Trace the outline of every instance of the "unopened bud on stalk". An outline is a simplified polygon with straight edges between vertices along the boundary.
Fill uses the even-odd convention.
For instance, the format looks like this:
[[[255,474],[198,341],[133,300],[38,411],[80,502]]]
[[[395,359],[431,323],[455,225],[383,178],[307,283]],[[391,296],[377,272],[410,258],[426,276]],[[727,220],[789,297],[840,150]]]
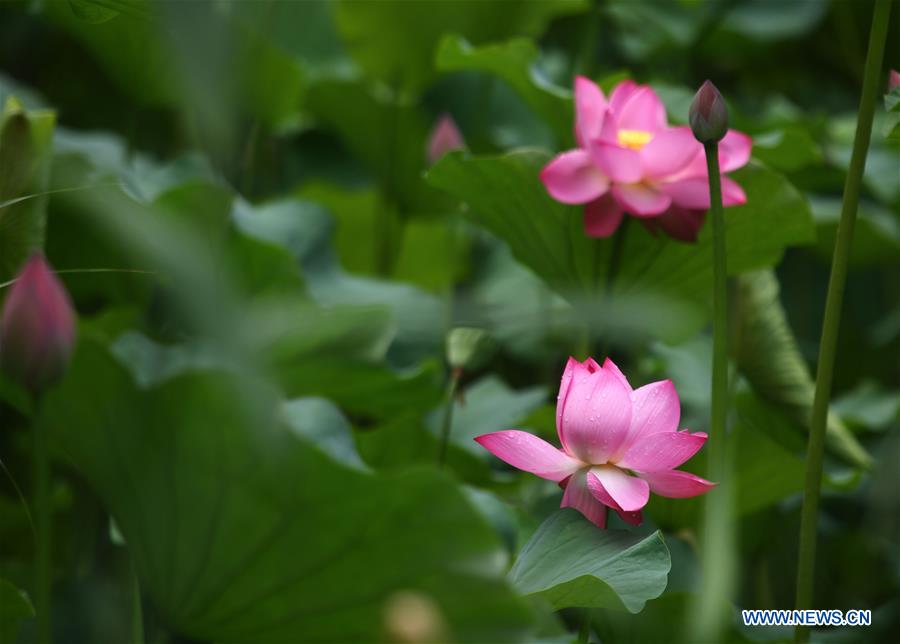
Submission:
[[[434,164],[445,154],[451,151],[465,148],[465,142],[453,118],[448,114],[444,114],[437,121],[429,136],[427,147],[427,159],[430,164]]]
[[[447,360],[451,368],[470,371],[476,369],[490,357],[493,349],[493,344],[487,331],[478,328],[466,327],[456,327],[449,332],[446,339],[446,350]]]
[[[34,393],[38,393],[55,384],[61,379],[69,362],[75,341],[75,315],[69,295],[41,253],[35,253],[25,263],[6,299],[0,321],[0,368],[12,378]]]
[[[726,135],[728,127],[728,113],[726,103],[718,90],[711,81],[706,80],[696,94],[690,107],[689,114],[689,123],[695,138],[702,143],[718,142]]]

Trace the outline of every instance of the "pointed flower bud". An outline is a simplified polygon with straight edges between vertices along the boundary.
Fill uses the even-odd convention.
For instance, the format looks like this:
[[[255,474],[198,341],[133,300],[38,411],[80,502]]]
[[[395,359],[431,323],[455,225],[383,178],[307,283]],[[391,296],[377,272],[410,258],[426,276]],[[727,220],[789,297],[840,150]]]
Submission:
[[[35,253],[28,259],[7,296],[0,321],[0,367],[11,377],[33,392],[41,392],[60,380],[68,364],[75,341],[75,314],[68,294],[41,253]]]
[[[485,362],[492,352],[493,346],[489,334],[483,329],[467,327],[456,327],[449,332],[446,339],[446,348],[447,360],[451,368],[458,369],[473,370]]]
[[[706,80],[696,94],[690,107],[689,114],[689,123],[695,138],[702,143],[718,142],[726,135],[728,127],[728,115],[726,103],[716,87],[711,81]]]
[[[428,141],[427,154],[428,162],[432,164],[436,163],[443,155],[453,150],[462,149],[465,147],[465,142],[453,118],[448,114],[444,114],[438,120],[431,132]]]

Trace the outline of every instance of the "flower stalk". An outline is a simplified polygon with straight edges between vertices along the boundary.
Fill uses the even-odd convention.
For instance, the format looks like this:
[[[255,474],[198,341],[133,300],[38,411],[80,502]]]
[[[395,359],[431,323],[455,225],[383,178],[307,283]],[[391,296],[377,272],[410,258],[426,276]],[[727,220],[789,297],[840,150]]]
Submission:
[[[704,641],[714,641],[720,638],[724,617],[720,609],[722,597],[730,596],[732,580],[731,488],[727,468],[726,429],[728,402],[728,341],[729,333],[726,240],[719,143],[728,133],[728,113],[724,98],[710,81],[705,81],[697,93],[690,108],[689,119],[694,137],[703,144],[709,188],[713,244],[713,342],[709,462],[708,471],[709,477],[722,483],[719,493],[706,498],[703,527],[703,587],[698,602],[693,636]]]
[[[444,413],[441,430],[438,455],[438,465],[443,466],[446,460],[446,456],[452,424],[453,410],[454,402],[463,371],[461,367],[454,367],[451,372],[446,391]]]
[[[706,499],[703,530],[703,568],[705,572],[697,623],[697,632],[703,639],[718,639],[724,621],[716,598],[729,596],[732,580],[732,568],[731,489],[727,468],[726,430],[728,401],[728,343],[729,331],[727,282],[726,233],[722,202],[720,173],[718,157],[718,141],[704,143],[710,186],[713,246],[713,342],[710,437],[708,474],[711,479],[720,482],[721,488],[718,495],[711,495]]]
[[[36,621],[36,643],[41,644],[49,644],[51,640],[51,563],[52,517],[50,490],[50,462],[45,429],[35,420],[32,427],[33,447],[32,459],[33,489],[33,506],[32,513],[35,518],[35,544],[34,589]],[[35,395],[33,419],[39,418],[39,397]]]
[[[34,593],[36,616],[36,643],[47,644],[51,641],[51,579],[52,521],[51,474],[47,430],[40,421],[40,406],[44,393],[61,380],[70,361],[76,338],[76,320],[70,297],[41,253],[37,251],[25,262],[5,300],[0,321],[0,367],[10,378],[29,391],[32,397],[32,497],[35,534]]]
[[[721,189],[721,183],[718,158],[718,141],[704,143],[708,169],[711,200],[713,247],[713,348],[710,447],[709,452],[711,476],[716,480],[721,480],[725,461],[725,448],[724,441],[727,412],[728,372],[727,358],[728,354],[727,340],[728,333],[727,291],[726,234]]]
[[[828,404],[831,391],[843,296],[861,186],[871,134],[876,98],[878,91],[891,7],[891,0],[876,0],[864,70],[863,84],[853,147],[844,189],[841,215],[838,228],[826,301],[806,461],[806,472],[800,531],[796,601],[796,609],[805,610],[811,607],[814,576],[817,526]],[[809,639],[809,628],[798,626],[795,631],[795,642],[804,643]]]
[[[52,502],[50,490],[51,475],[47,431],[41,424],[40,404],[44,393],[61,380],[68,365],[74,348],[76,334],[75,313],[69,295],[41,253],[37,251],[25,262],[5,300],[0,321],[0,368],[14,381],[29,391],[33,399],[32,414],[32,513],[35,519],[34,595],[36,612],[36,643],[47,644],[51,641],[51,576]]]

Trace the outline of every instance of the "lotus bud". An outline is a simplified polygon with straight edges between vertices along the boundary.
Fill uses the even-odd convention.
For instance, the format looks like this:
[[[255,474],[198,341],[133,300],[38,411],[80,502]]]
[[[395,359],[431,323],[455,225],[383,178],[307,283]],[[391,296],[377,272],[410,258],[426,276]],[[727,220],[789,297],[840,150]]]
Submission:
[[[448,363],[453,370],[472,370],[483,364],[490,354],[493,347],[490,337],[486,331],[478,328],[464,327],[456,327],[448,333],[446,341],[446,353]]]
[[[690,107],[689,114],[690,127],[696,139],[702,143],[718,142],[726,135],[728,127],[728,113],[726,103],[718,90],[711,81],[706,80],[696,94]]]
[[[891,69],[889,74],[888,85],[888,92],[891,92],[900,86],[900,71],[895,70]]]
[[[432,164],[436,163],[443,155],[453,150],[461,149],[465,148],[465,142],[453,118],[449,114],[444,114],[439,119],[430,133],[428,141],[427,154],[428,162]]]
[[[75,315],[69,295],[41,253],[35,253],[27,260],[7,296],[0,321],[0,368],[12,378],[34,393],[39,393],[60,381],[69,362],[75,341]]]

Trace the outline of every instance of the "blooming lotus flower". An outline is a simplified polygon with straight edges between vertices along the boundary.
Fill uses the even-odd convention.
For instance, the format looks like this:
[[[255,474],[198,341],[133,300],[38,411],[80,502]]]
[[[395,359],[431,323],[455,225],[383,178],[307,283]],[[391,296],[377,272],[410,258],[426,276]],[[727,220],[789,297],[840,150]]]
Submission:
[[[650,492],[669,498],[687,498],[705,493],[715,485],[691,473],[674,469],[692,457],[705,443],[708,434],[679,431],[680,401],[670,380],[654,382],[634,390],[613,362],[607,359],[602,367],[591,358],[582,363],[570,357],[562,378],[557,403],[557,428],[562,450],[529,433],[518,430],[504,430],[480,436],[474,439],[499,458],[517,468],[559,483],[565,490],[560,507],[573,507],[599,527],[605,527],[608,508],[615,510],[626,522],[638,526],[642,520],[641,510],[648,501]]]
[[[13,285],[4,305],[0,326],[0,367],[13,378],[32,391],[38,392],[56,383],[62,376],[68,364],[75,340],[75,317],[70,298],[41,253],[35,253],[28,259]]]
[[[453,118],[448,114],[444,114],[439,119],[430,133],[427,146],[427,158],[430,164],[434,164],[445,154],[453,150],[465,148],[465,142]]]
[[[584,206],[584,229],[590,237],[609,237],[618,227],[626,212],[649,224],[651,230],[661,229],[680,239],[693,242],[710,204],[710,199],[703,145],[694,138],[689,126],[668,126],[664,106],[652,88],[627,79],[614,88],[608,100],[597,85],[585,77],[577,77],[575,83],[575,136],[579,148],[559,154],[542,169],[541,178],[551,196],[562,203]],[[748,162],[752,143],[749,136],[729,129],[719,144],[720,167],[723,174],[740,168]],[[745,204],[746,194],[734,180],[722,176],[724,206]]]

